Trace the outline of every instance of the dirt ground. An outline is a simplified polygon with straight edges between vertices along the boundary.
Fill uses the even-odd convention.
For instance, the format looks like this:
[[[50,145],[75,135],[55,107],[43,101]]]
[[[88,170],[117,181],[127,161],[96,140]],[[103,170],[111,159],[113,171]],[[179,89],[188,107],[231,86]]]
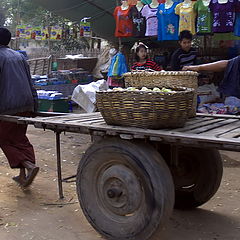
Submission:
[[[72,240],[97,240],[102,238],[92,228],[88,223],[82,213],[78,203],[75,188],[75,183],[64,183],[64,188],[65,198],[62,202],[58,200],[56,168],[55,137],[51,131],[45,131],[29,127],[28,135],[35,148],[36,154],[37,162],[41,169],[33,185],[27,190],[23,190],[12,181],[12,177],[19,172],[10,169],[3,153],[0,150],[0,240],[57,240],[61,239]],[[159,240],[240,240],[240,168],[240,154],[233,152],[222,152],[224,163],[224,175],[220,189],[214,197],[206,204],[200,208],[190,211],[174,211],[169,224],[166,229],[159,238]],[[90,143],[90,139],[87,135],[73,134],[62,135],[61,145],[62,143],[63,176],[67,177],[75,174],[79,160]]]

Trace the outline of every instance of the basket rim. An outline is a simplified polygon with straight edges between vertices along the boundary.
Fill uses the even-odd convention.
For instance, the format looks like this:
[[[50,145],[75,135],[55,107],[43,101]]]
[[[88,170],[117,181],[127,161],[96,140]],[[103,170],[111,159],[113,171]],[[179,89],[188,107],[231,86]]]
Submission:
[[[164,71],[166,70],[158,71],[152,71],[138,70],[133,70],[135,71],[128,72],[123,74],[124,77],[128,77],[130,76],[137,75],[141,76],[142,75],[147,76],[145,75],[154,76],[199,76],[199,73],[194,71]]]
[[[167,92],[149,91],[144,91],[138,90],[136,91],[124,89],[120,91],[105,91],[107,90],[98,91],[95,93],[102,94],[139,94],[162,95],[169,95],[184,94],[188,93],[195,92],[195,90],[194,88],[180,87],[171,87],[172,90],[176,89],[176,91],[172,92]]]

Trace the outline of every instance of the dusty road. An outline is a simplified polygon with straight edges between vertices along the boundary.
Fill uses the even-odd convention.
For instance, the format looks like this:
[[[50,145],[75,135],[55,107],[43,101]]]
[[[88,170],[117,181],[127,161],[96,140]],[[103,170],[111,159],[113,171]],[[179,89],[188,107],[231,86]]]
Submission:
[[[55,143],[54,133],[48,131],[38,130],[30,127],[28,134],[31,141],[35,147],[36,157],[41,170],[37,178],[31,188],[24,191],[15,184],[11,178],[18,173],[9,168],[6,159],[0,150],[0,240],[57,240],[61,239],[70,240],[97,240],[101,238],[92,228],[85,219],[80,209],[77,199],[74,183],[64,183],[65,197],[64,201],[57,201],[57,195]],[[195,210],[186,212],[180,211],[175,211],[166,229],[158,240],[240,240],[240,234],[240,154],[236,153],[222,152],[224,163],[224,176],[220,189],[213,199],[203,206]],[[75,174],[78,163],[82,155],[90,142],[90,138],[84,135],[68,134],[62,137],[62,147],[63,171],[64,177],[70,176]]]

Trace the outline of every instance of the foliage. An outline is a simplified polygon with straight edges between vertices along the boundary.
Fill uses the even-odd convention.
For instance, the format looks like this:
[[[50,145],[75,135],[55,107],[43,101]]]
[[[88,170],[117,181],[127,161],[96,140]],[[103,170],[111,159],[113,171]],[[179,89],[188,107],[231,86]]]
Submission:
[[[3,0],[1,1],[0,12],[4,13],[5,21],[9,26],[25,23],[23,24],[27,23],[31,25],[52,25],[61,24],[65,22],[66,21],[65,19],[54,14],[48,11],[37,5],[30,0]]]
[[[64,18],[46,10],[32,2],[32,0],[1,0],[0,11],[0,26],[6,25],[14,34],[17,24],[26,24],[34,26],[50,26],[57,25],[61,26],[65,28],[68,26],[69,20],[65,19]],[[84,39],[79,40],[75,39],[71,35],[67,38],[62,40],[56,44],[52,44],[52,47],[56,49],[60,49],[64,48],[68,50],[77,49],[88,48],[89,46],[88,42]]]

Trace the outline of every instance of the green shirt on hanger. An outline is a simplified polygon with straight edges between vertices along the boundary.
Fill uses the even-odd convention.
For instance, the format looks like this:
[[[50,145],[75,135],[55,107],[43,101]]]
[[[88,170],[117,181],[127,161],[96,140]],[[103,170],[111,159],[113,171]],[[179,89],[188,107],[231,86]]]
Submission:
[[[207,34],[212,32],[212,26],[213,20],[211,11],[209,7],[210,6],[205,6],[202,0],[199,0],[195,3],[194,8],[194,9],[197,14],[197,33],[200,34]]]
[[[151,4],[152,0],[141,0],[142,3],[146,5],[149,4]]]

